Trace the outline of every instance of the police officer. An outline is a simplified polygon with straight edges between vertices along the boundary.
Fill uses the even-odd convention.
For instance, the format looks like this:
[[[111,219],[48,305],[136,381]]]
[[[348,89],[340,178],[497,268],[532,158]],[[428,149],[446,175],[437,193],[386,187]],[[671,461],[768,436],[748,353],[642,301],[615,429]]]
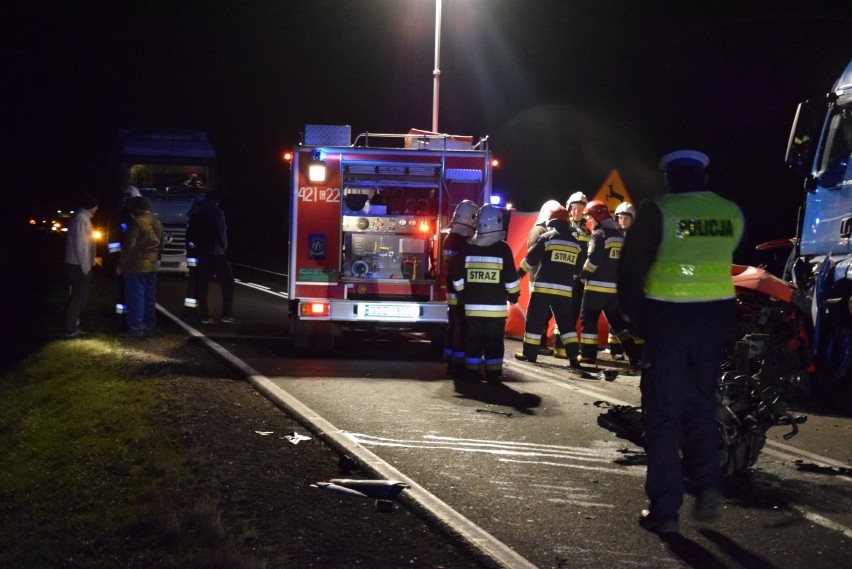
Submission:
[[[466,326],[465,353],[466,372],[470,379],[477,379],[483,362],[485,379],[490,383],[499,383],[502,378],[502,366],[504,351],[505,324],[507,316],[507,300],[513,304],[518,301],[520,285],[511,248],[505,240],[505,228],[508,212],[491,204],[486,204],[477,211],[477,231],[464,248],[453,274],[453,285],[463,303]]]
[[[640,526],[658,534],[677,533],[684,490],[682,475],[684,468],[696,497],[692,515],[699,521],[711,521],[719,516],[721,506],[719,436],[715,418],[717,383],[725,344],[735,337],[735,293],[730,270],[733,253],[744,231],[744,218],[738,205],[708,190],[706,169],[710,158],[695,150],[680,150],[662,156],[660,164],[669,193],[657,199],[643,202],[624,244],[624,254],[619,267],[618,290],[626,314],[646,341],[640,385],[648,462],[645,489],[651,505],[640,516]],[[680,440],[684,441],[682,463],[680,456]]]
[[[542,338],[542,329],[552,313],[555,317],[560,331],[560,339],[568,358],[573,362],[577,362],[578,342],[572,300],[572,285],[581,267],[577,264],[582,248],[569,222],[568,211],[561,207],[553,211],[547,223],[548,231],[540,236],[527,253],[518,271],[520,276],[530,273],[532,279],[530,300],[527,311],[522,352],[515,355],[518,360],[536,362]]]
[[[465,353],[464,349],[465,327],[463,306],[459,303],[458,294],[453,287],[451,276],[454,272],[462,250],[476,230],[476,214],[479,208],[477,204],[469,200],[463,200],[456,207],[449,226],[441,231],[447,234],[443,242],[442,250],[445,267],[448,313],[448,325],[446,333],[444,349],[444,358],[447,363],[447,374],[453,377],[460,377],[464,375],[465,365]]]
[[[581,340],[581,359],[584,364],[595,365],[598,349],[598,323],[601,313],[605,315],[611,330],[621,343],[632,365],[636,363],[635,344],[622,315],[618,299],[616,283],[617,269],[624,237],[618,225],[612,217],[605,203],[597,199],[587,204],[584,213],[593,231],[590,239],[587,258],[580,273],[580,279],[585,286],[581,308],[582,335]]]

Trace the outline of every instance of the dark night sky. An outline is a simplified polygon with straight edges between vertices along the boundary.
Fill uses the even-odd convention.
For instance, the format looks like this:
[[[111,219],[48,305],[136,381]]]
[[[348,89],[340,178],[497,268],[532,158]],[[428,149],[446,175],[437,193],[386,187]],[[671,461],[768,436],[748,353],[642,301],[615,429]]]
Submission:
[[[495,186],[522,210],[537,210],[543,201],[581,190],[594,193],[612,169],[617,169],[635,200],[658,192],[661,179],[655,166],[661,154],[679,147],[694,147],[710,154],[713,188],[743,205],[753,240],[792,235],[801,184],[782,162],[795,105],[804,98],[822,97],[852,56],[852,2],[570,0],[444,0],[441,58],[440,131],[490,137],[492,148],[505,164],[495,177]],[[247,211],[255,215],[253,226],[280,229],[286,206],[287,172],[278,155],[296,141],[304,124],[350,124],[353,132],[398,132],[431,127],[434,9],[433,0],[136,1],[78,1],[34,2],[8,10],[1,25],[4,43],[3,195],[14,195],[11,211],[35,204],[69,206],[67,196],[88,190],[110,198],[107,157],[112,135],[117,127],[184,128],[207,130],[220,154],[226,207],[238,232]]]

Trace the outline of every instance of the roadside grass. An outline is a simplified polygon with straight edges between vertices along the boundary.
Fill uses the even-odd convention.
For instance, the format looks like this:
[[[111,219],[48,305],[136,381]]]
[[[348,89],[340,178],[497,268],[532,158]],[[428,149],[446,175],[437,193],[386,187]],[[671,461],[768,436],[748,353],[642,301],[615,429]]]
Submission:
[[[175,422],[169,420],[169,395],[162,383],[133,374],[120,344],[112,338],[97,335],[81,339],[49,342],[0,379],[0,564],[4,568],[79,567],[115,567],[248,568],[263,567],[263,562],[240,554],[236,544],[241,536],[229,536],[221,518],[216,497],[217,489],[212,466],[200,450],[184,441]]]

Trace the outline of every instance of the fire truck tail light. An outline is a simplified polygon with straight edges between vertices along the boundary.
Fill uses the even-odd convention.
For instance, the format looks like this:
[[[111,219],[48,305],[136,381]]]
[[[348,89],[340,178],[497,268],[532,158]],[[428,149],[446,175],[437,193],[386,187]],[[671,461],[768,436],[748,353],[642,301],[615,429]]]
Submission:
[[[314,317],[329,316],[329,303],[313,302],[309,302],[300,304],[300,315],[307,317]]]
[[[426,233],[430,232],[431,226],[430,228],[430,223],[427,221],[420,221],[418,227],[418,231],[423,232],[421,233]]]

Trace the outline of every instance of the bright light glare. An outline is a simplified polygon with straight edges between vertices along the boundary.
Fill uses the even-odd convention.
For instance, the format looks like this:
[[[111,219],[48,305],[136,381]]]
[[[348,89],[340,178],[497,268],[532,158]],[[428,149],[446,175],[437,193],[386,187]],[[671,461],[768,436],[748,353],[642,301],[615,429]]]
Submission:
[[[320,163],[310,164],[309,167],[308,177],[310,182],[324,182],[326,179],[326,168],[324,164]]]
[[[501,196],[497,194],[492,194],[490,197],[490,204],[495,205],[500,205],[502,201],[502,196]]]

